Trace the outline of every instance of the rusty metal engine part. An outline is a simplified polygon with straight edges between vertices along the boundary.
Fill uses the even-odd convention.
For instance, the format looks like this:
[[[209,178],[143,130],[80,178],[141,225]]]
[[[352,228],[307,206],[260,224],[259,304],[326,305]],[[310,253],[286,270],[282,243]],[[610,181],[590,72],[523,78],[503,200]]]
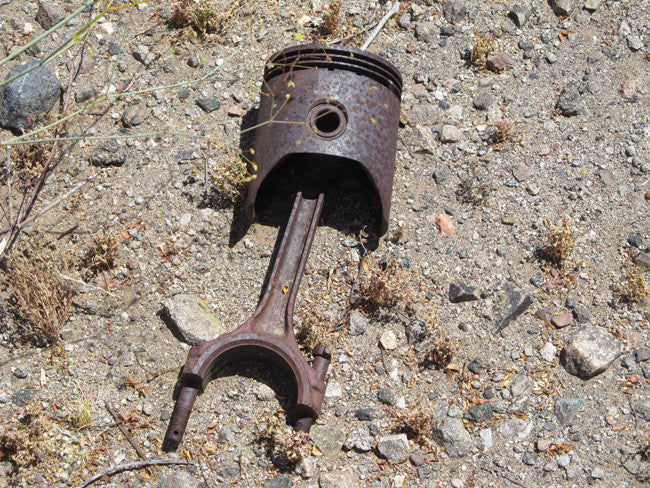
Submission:
[[[371,185],[377,194],[381,209],[376,221],[381,234],[386,230],[390,207],[402,83],[398,70],[380,57],[355,48],[308,45],[288,48],[272,56],[266,64],[254,149],[258,173],[249,188],[245,210],[252,221],[263,208],[267,193],[277,188],[265,188],[269,175],[280,170],[289,161],[298,162],[300,183],[266,289],[252,317],[238,328],[211,341],[204,342],[191,348],[181,374],[181,388],[163,444],[166,450],[175,449],[182,440],[196,396],[228,364],[247,359],[263,360],[283,370],[294,383],[297,391],[296,430],[308,432],[313,422],[320,413],[326,387],[325,380],[331,357],[327,348],[318,345],[312,352],[313,360],[310,366],[300,350],[293,331],[293,308],[303,272],[328,191],[339,183],[341,174],[350,174],[358,186]]]

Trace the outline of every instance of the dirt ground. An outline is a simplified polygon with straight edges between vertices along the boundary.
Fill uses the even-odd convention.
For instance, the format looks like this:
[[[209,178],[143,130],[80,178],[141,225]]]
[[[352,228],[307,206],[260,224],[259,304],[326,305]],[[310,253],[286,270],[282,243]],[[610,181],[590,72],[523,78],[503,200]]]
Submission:
[[[650,478],[650,309],[642,288],[650,279],[650,1],[579,0],[515,2],[405,1],[368,48],[399,68],[404,82],[389,228],[385,236],[378,236],[363,197],[338,196],[327,202],[328,224],[318,228],[296,303],[296,328],[327,343],[332,353],[326,398],[304,460],[286,463],[278,439],[295,395],[283,374],[263,363],[241,363],[220,374],[198,398],[179,450],[165,453],[161,445],[177,393],[179,373],[190,347],[166,321],[162,303],[188,293],[199,297],[228,331],[251,316],[260,298],[283,226],[245,222],[242,199],[231,201],[247,177],[239,161],[259,104],[265,60],[281,48],[311,42],[336,42],[360,48],[390,5],[384,2],[258,1],[214,2],[209,33],[174,21],[177,3],[153,0],[135,5],[116,0],[88,34],[47,64],[70,98],[64,114],[58,103],[39,127],[75,113],[66,123],[30,137],[60,139],[56,149],[59,163],[40,192],[34,214],[94,174],[83,188],[23,229],[12,250],[0,257],[0,486],[78,486],[110,468],[149,459],[191,463],[126,470],[94,481],[92,486],[121,487],[456,487],[646,486]],[[34,318],[17,302],[14,279],[22,263],[25,289],[46,280],[35,297],[60,289],[62,303],[70,303],[69,317],[48,342],[34,329]],[[5,57],[43,32],[37,3],[0,0],[0,38]],[[598,374],[576,375],[566,363],[567,348],[585,328],[607,332],[591,354],[620,347]],[[107,7],[100,1],[0,69],[2,80],[11,67],[52,52]],[[22,145],[14,146],[13,207],[30,181]],[[77,3],[55,0],[47,7],[68,16]],[[9,172],[3,168],[0,201],[7,208]],[[377,303],[373,281],[387,287],[390,299]],[[385,447],[399,433],[407,434],[408,445]],[[0,129],[3,146],[19,135]],[[403,459],[390,458],[392,448],[406,449]],[[467,294],[454,298],[457,286]]]

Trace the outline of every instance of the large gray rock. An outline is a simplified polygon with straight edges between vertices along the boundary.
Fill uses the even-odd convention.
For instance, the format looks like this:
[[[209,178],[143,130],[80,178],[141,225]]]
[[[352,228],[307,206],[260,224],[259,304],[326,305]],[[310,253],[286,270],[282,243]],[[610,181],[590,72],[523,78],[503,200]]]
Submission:
[[[343,446],[343,449],[348,451],[353,449],[359,452],[367,452],[371,451],[374,440],[366,428],[359,428],[352,431],[348,436]]]
[[[442,5],[443,15],[447,22],[452,23],[458,23],[462,21],[467,14],[467,8],[465,2],[457,0],[445,0]]]
[[[16,79],[0,88],[0,123],[3,127],[15,130],[25,129],[35,125],[39,116],[49,112],[60,98],[63,91],[57,80],[45,64]],[[24,64],[15,66],[10,70],[5,81],[38,64],[41,59],[34,59]]]
[[[623,351],[623,344],[601,327],[587,326],[578,330],[570,339],[563,350],[562,359],[566,370],[571,374],[587,379],[605,371],[610,365]]]
[[[203,341],[215,339],[222,334],[226,332],[225,328],[221,323],[210,311],[207,305],[201,299],[194,295],[188,294],[180,294],[172,297],[163,302],[164,312],[174,328],[186,343],[195,345]]]
[[[111,139],[97,146],[91,154],[90,157],[90,163],[95,166],[121,166],[125,164],[127,160],[127,150],[115,140]]]
[[[450,457],[461,457],[469,454],[472,448],[472,440],[470,435],[463,424],[462,420],[455,418],[446,418],[441,425],[434,426],[433,433],[434,439],[442,446]]]
[[[380,455],[387,460],[389,464],[399,464],[404,462],[409,458],[410,450],[408,439],[405,434],[397,434],[395,435],[385,436],[379,439],[377,446],[377,449]]]

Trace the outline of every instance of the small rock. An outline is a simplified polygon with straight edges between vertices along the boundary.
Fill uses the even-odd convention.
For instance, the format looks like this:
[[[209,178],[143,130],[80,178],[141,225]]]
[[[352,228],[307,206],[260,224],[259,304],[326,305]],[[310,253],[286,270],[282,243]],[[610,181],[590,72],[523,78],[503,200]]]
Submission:
[[[522,6],[516,5],[518,6],[513,7],[508,14],[508,17],[512,19],[514,23],[518,28],[522,28],[525,24],[529,18],[531,14],[531,9],[526,6]]]
[[[413,452],[409,455],[409,460],[412,465],[416,467],[424,465],[426,461],[425,457],[425,453],[423,452],[419,449],[418,449]]]
[[[144,119],[143,112],[140,105],[129,105],[124,111],[122,115],[122,121],[125,127],[132,127],[137,126],[143,123]]]
[[[268,488],[292,488],[292,483],[291,479],[287,476],[277,476],[266,481],[265,486]]]
[[[523,314],[530,306],[532,303],[532,298],[508,284],[505,287],[506,300],[507,300],[506,306],[501,313],[501,316],[497,322],[495,333],[499,333],[513,321]]]
[[[164,312],[171,324],[181,337],[183,341],[191,345],[195,345],[203,341],[215,339],[226,331],[224,326],[221,323],[210,311],[208,306],[201,299],[194,295],[188,294],[179,294],[170,298],[163,302]]]
[[[355,336],[363,335],[365,332],[369,324],[370,320],[358,310],[354,310],[350,313],[349,320],[349,328],[348,330],[350,335]]]
[[[535,312],[535,316],[544,322],[550,323],[553,317],[553,309],[550,307],[545,307],[540,309]]]
[[[232,117],[242,117],[244,116],[246,112],[243,108],[236,105],[232,106],[228,109],[228,115]]]
[[[554,408],[554,412],[560,424],[564,425],[575,416],[576,413],[580,410],[584,403],[584,400],[580,398],[569,398],[567,399],[562,399],[556,400]]]
[[[591,314],[589,310],[585,307],[577,306],[572,311],[574,317],[577,322],[581,324],[589,323],[591,320]]]
[[[23,366],[18,366],[13,370],[13,374],[16,378],[21,379],[25,379],[28,375],[28,369]]]
[[[571,458],[568,454],[564,454],[562,455],[558,455],[556,459],[558,467],[562,468],[566,468],[570,463],[571,462]]]
[[[125,164],[127,160],[127,152],[126,148],[122,146],[115,140],[108,140],[95,148],[90,157],[90,163],[95,166],[121,166]]]
[[[433,175],[434,181],[435,179],[436,184],[441,184],[445,181],[447,180],[450,175],[450,168],[447,166],[442,166],[434,170]]]
[[[638,363],[644,362],[650,360],[650,347],[640,347],[635,353],[635,358]]]
[[[415,27],[415,37],[419,40],[428,44],[434,44],[437,40],[439,36],[439,31],[437,27],[434,22],[418,22]]]
[[[498,73],[508,70],[512,69],[514,66],[514,61],[510,53],[506,52],[501,52],[489,56],[487,60],[486,67],[491,71]]]
[[[544,278],[541,273],[537,273],[530,279],[530,283],[537,288],[544,288],[545,284],[545,282]]]
[[[263,383],[258,383],[255,389],[255,394],[256,398],[260,401],[269,401],[275,399],[275,391],[269,386]]]
[[[196,100],[196,104],[206,113],[210,113],[220,108],[221,104],[219,101],[213,98],[202,98]]]
[[[536,444],[536,448],[538,452],[545,452],[551,447],[552,443],[549,439],[541,438],[537,440]]]
[[[511,394],[515,397],[523,396],[527,395],[531,393],[534,387],[535,381],[528,375],[524,374],[520,374],[515,376],[510,386],[510,390]]]
[[[379,401],[383,403],[388,405],[393,406],[397,403],[397,398],[395,394],[392,389],[388,388],[382,388],[377,391],[377,397]]]
[[[332,426],[315,424],[310,431],[310,436],[313,442],[316,446],[323,454],[326,458],[334,458],[339,454],[346,439],[346,434],[338,428]]]
[[[492,448],[493,446],[492,432],[491,429],[487,428],[488,429],[482,429],[479,431],[479,435],[482,441],[484,450],[486,450]]]
[[[603,469],[599,467],[595,468],[591,471],[591,477],[594,479],[603,479],[605,475]]]
[[[446,143],[452,143],[460,141],[460,133],[459,129],[455,126],[451,125],[443,125],[440,134],[440,138],[441,142]]]
[[[570,312],[566,312],[552,317],[551,322],[556,328],[563,328],[568,326],[572,324],[573,320],[573,314]]]
[[[478,298],[474,287],[471,287],[461,282],[456,283],[450,283],[449,290],[449,294],[448,294],[450,302],[455,303],[459,303],[469,301],[477,300]]]
[[[623,346],[621,342],[602,328],[593,326],[584,326],[573,335],[563,350],[563,360],[566,370],[571,374],[576,375],[584,379],[590,378],[606,370],[609,366],[623,351]]]
[[[404,462],[409,458],[410,450],[409,443],[406,434],[397,434],[395,435],[387,436],[380,438],[377,445],[377,449],[380,455],[384,458],[391,464],[399,464]]]
[[[157,488],[198,488],[199,482],[193,479],[189,473],[185,471],[177,471],[166,476],[162,478]]]
[[[602,6],[605,1],[606,0],[585,0],[584,5],[584,9],[585,9],[592,12],[597,10]]]
[[[140,44],[133,50],[133,55],[135,59],[142,63],[143,65],[148,66],[150,65],[154,58],[154,56],[146,45]]]
[[[390,351],[396,349],[398,344],[396,334],[392,331],[388,330],[383,332],[380,338],[380,344],[383,349]]]
[[[540,350],[540,356],[546,361],[550,363],[554,361],[557,351],[557,347],[548,341]]]
[[[348,451],[351,450],[355,450],[359,452],[367,452],[371,451],[374,440],[373,438],[365,428],[359,428],[352,431],[348,436],[343,446],[343,449]]]
[[[455,235],[456,231],[455,227],[451,218],[445,213],[440,213],[436,218],[435,223],[436,221],[436,226],[439,232],[444,235],[448,235],[452,236]]]
[[[340,398],[342,395],[342,389],[341,384],[335,381],[329,380],[327,384],[325,395],[326,398]]]
[[[35,124],[39,116],[50,111],[54,105],[60,98],[63,91],[57,80],[46,65],[35,68],[26,74],[19,77],[0,88],[0,123],[3,127],[15,130],[19,130],[28,128]],[[33,59],[25,64],[14,66],[4,79],[7,80],[40,63],[41,59]]]
[[[534,44],[530,41],[526,39],[519,40],[518,47],[521,49],[526,52],[532,51],[534,48]]]
[[[63,13],[53,2],[39,2],[39,7],[35,19],[43,28],[44,30],[48,30],[66,17]]]
[[[470,406],[465,413],[464,417],[470,420],[475,423],[481,423],[486,422],[492,418],[493,413],[493,409],[491,403],[487,402],[486,403]]]
[[[641,50],[644,46],[643,42],[638,35],[631,35],[627,37],[628,47],[633,51],[637,51]]]
[[[556,107],[563,116],[574,116],[582,114],[585,112],[585,105],[581,98],[581,96],[576,86],[569,82],[563,89],[556,104]]]
[[[347,470],[347,471],[334,470],[327,472],[321,474],[319,480],[319,488],[356,488],[359,486],[357,478],[351,471]]]
[[[454,24],[461,22],[467,14],[467,10],[465,2],[458,0],[445,0],[442,5],[443,16],[447,22]]]
[[[201,56],[197,53],[194,54],[188,58],[187,62],[188,66],[192,67],[193,68],[198,68],[201,64]]]
[[[644,236],[640,234],[633,234],[628,237],[627,242],[632,246],[638,248],[643,244],[643,240]]]
[[[407,342],[411,345],[419,343],[423,341],[427,337],[428,333],[426,325],[423,320],[415,320],[406,325],[406,330]]]
[[[556,15],[563,17],[571,15],[576,6],[576,0],[547,0],[551,8]]]
[[[472,102],[474,107],[478,110],[487,110],[493,102],[494,98],[491,93],[484,90],[478,93],[474,98]]]
[[[376,417],[374,410],[375,409],[369,408],[362,408],[355,411],[355,416],[358,420],[363,421],[370,421],[375,419]]]
[[[95,87],[84,87],[75,92],[75,102],[80,103],[86,101],[95,96],[96,92]]]
[[[462,420],[453,418],[446,418],[441,425],[437,425],[433,430],[433,434],[434,438],[440,445],[444,447],[447,454],[451,457],[461,457],[470,453],[473,445],[472,440],[463,423]]]
[[[304,479],[308,479],[314,476],[317,469],[317,460],[313,457],[305,457],[298,462],[294,470],[296,474],[300,476]]]

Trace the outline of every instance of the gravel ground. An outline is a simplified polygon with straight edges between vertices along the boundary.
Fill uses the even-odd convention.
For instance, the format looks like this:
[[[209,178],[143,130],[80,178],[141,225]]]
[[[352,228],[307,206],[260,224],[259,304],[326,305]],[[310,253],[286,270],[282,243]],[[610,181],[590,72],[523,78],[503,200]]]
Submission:
[[[259,364],[241,364],[212,381],[197,401],[184,439],[177,453],[163,453],[161,443],[174,402],[174,390],[189,347],[162,309],[188,295],[199,297],[222,326],[208,322],[206,335],[232,330],[254,312],[277,241],[278,226],[241,224],[241,204],[227,204],[219,174],[236,153],[259,97],[264,62],[274,51],[298,43],[355,34],[345,43],[359,47],[389,6],[378,2],[343,1],[338,35],[322,35],[326,2],[250,1],[232,10],[217,32],[203,37],[169,25],[173,4],[155,0],[109,13],[91,32],[79,73],[71,85],[71,112],[105,93],[145,91],[93,105],[68,125],[68,136],[90,136],[69,146],[61,164],[40,195],[44,205],[94,173],[96,179],[22,233],[23,241],[47,240],[74,256],[70,276],[94,287],[68,282],[75,290],[72,313],[61,333],[62,347],[44,348],[15,341],[20,319],[10,312],[8,287],[1,288],[0,400],[1,404],[0,486],[77,486],[110,467],[141,460],[104,405],[110,403],[145,458],[192,461],[193,467],[170,466],[128,471],[98,480],[93,486],[122,487],[455,487],[646,486],[650,479],[650,357],[648,300],[625,300],[628,271],[635,268],[649,282],[650,210],[650,1],[562,0],[522,2],[406,1],[369,48],[400,68],[404,87],[389,232],[373,246],[349,222],[344,208],[336,225],[319,227],[295,308],[298,328],[316,313],[333,354],[323,412],[311,434],[315,449],[296,466],[278,464],[261,440],[281,407],[290,410],[292,392],[285,379]],[[401,268],[400,298],[393,307],[367,307],[349,291],[368,247],[367,261]],[[0,0],[0,37],[6,55],[45,30],[38,3]],[[105,272],[91,273],[83,259],[93,235],[120,235],[115,263]],[[560,266],[545,259],[552,228],[566,217],[576,247]],[[88,11],[38,44],[39,53],[48,53],[92,17]],[[6,432],[26,433],[40,419],[31,439],[32,462],[13,456]],[[435,368],[424,360],[429,351],[439,351],[442,337],[453,345],[451,363]],[[484,69],[472,64],[472,48],[481,39],[491,39],[493,49]],[[413,412],[426,417],[426,433],[418,437],[399,428]],[[67,55],[50,60],[49,68],[65,89],[69,75]],[[72,425],[82,399],[88,399],[89,425]],[[76,5],[57,0],[40,9],[70,13]],[[31,60],[29,52],[0,68],[3,80],[11,67]],[[14,137],[9,130],[0,133],[4,142]]]

